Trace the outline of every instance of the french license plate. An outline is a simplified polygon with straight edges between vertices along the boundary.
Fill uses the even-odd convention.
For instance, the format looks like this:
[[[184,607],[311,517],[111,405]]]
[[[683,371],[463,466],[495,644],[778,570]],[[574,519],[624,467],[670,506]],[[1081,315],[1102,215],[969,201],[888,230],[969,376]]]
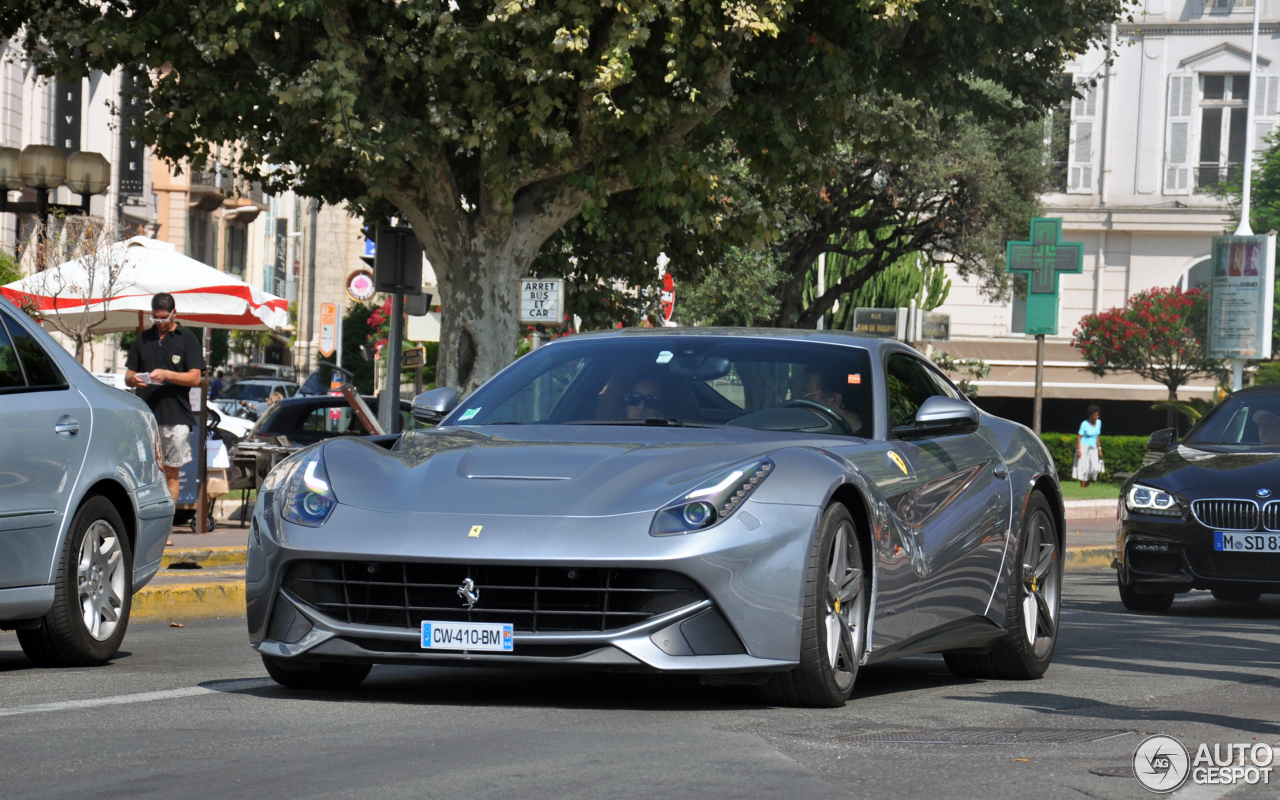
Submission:
[[[1214,549],[1218,551],[1231,552],[1280,553],[1280,533],[1235,533],[1215,531]]]
[[[511,652],[513,648],[513,625],[505,623],[467,623],[455,622],[421,621],[421,645],[423,649],[442,650],[488,651]]]

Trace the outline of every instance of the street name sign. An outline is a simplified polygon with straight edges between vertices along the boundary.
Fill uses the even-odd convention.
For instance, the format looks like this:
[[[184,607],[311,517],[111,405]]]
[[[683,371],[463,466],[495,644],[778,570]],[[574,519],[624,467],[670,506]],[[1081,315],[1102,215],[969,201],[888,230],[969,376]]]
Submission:
[[[859,307],[854,309],[854,332],[864,335],[887,339],[903,338],[899,325],[900,312],[906,309],[888,308],[871,308]]]
[[[1062,242],[1061,237],[1062,220],[1058,218],[1032,218],[1031,223],[1031,237],[1029,241],[1008,241],[1006,254],[1007,272],[1027,275],[1028,287],[1026,310],[1026,334],[1056,335],[1058,331],[1059,279],[1062,274],[1077,274],[1083,271],[1084,245],[1079,242]]]
[[[563,322],[564,315],[563,304],[563,279],[524,278],[519,283],[520,303],[520,323],[528,325],[560,326]]]
[[[1212,276],[1210,280],[1208,355],[1213,358],[1234,359],[1267,359],[1271,356],[1275,263],[1275,234],[1213,237],[1212,246]]]
[[[421,347],[405,349],[402,353],[402,368],[412,368],[425,366],[425,348]]]
[[[949,341],[950,314],[924,311],[921,326],[921,336],[922,340],[941,341]]]

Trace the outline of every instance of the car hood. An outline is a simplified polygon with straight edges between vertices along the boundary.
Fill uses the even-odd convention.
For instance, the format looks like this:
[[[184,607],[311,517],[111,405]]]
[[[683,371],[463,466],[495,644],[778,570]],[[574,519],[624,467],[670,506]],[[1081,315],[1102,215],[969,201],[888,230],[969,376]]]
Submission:
[[[1132,479],[1170,492],[1190,492],[1198,496],[1246,497],[1254,499],[1257,489],[1269,489],[1273,497],[1280,497],[1280,453],[1224,453],[1201,450],[1181,445],[1156,462],[1143,468]]]
[[[352,438],[337,439],[324,444],[324,461],[339,503],[380,511],[546,516],[608,516],[655,510],[722,470],[794,443],[790,437],[745,429],[661,428],[614,426],[523,426],[479,429],[452,427],[405,433],[399,451],[390,452]]]

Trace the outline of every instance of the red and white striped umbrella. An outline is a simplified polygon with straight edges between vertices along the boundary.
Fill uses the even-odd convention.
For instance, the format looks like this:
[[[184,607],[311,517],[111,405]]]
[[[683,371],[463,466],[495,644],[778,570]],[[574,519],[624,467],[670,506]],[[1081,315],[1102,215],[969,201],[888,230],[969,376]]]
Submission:
[[[175,297],[177,319],[189,326],[251,330],[277,330],[289,326],[287,301],[251,286],[230,273],[222,272],[177,252],[173,244],[137,236],[111,246],[111,251],[93,259],[75,260],[1,287],[0,294],[21,307],[36,307],[44,316],[58,316],[74,327],[79,316],[90,315],[93,334],[135,330],[140,323],[148,327],[152,295],[166,291]],[[107,276],[115,272],[114,282]]]

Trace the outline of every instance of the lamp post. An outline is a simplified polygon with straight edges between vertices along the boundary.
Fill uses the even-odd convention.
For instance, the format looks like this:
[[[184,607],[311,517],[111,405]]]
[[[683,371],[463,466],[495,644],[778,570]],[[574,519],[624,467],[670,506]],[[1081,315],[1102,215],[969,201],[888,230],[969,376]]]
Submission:
[[[0,147],[0,212],[35,214],[38,218],[37,241],[43,244],[45,224],[50,211],[61,211],[67,214],[90,214],[90,196],[105,192],[110,183],[111,168],[106,158],[99,153],[78,151],[66,156],[58,147],[47,145],[30,145],[22,149]],[[80,205],[48,203],[49,192],[64,184],[81,196]],[[9,202],[8,192],[25,187],[35,190],[36,198],[35,202]]]

